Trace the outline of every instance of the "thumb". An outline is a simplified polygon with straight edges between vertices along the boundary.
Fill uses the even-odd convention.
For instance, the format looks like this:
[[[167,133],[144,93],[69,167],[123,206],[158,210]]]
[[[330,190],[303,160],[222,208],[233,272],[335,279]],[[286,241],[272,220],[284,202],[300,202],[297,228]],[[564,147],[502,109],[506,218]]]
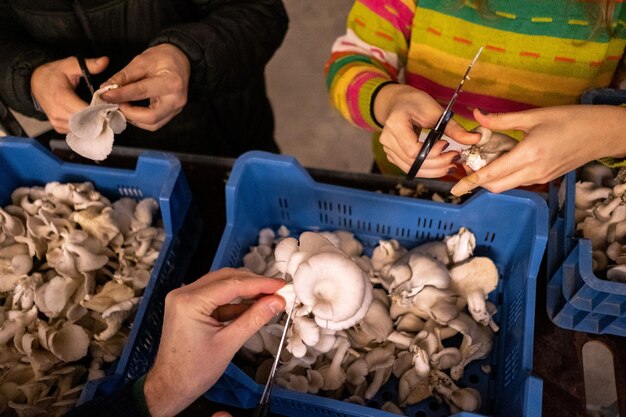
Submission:
[[[212,415],[212,417],[231,417],[233,416],[229,413],[224,411],[220,411]]]
[[[445,134],[455,141],[459,143],[467,145],[477,144],[481,137],[480,133],[473,132],[469,132],[458,123],[452,119],[448,123],[445,130]]]
[[[247,310],[240,316],[221,331],[228,332],[230,336],[226,339],[235,352],[251,337],[257,332],[275,316],[285,309],[286,302],[284,298],[278,295],[269,295],[259,299]]]
[[[105,70],[109,63],[109,58],[105,56],[97,58],[89,58],[85,60],[88,69],[91,74],[98,74]]]
[[[527,131],[527,112],[495,113],[490,113],[477,107],[473,112],[474,117],[480,125],[493,131],[514,130]]]

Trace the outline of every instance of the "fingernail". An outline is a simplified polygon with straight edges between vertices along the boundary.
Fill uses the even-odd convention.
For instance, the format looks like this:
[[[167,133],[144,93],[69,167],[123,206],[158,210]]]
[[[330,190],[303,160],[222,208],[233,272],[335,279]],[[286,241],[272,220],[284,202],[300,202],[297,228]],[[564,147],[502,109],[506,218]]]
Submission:
[[[457,171],[456,167],[451,167],[453,168],[450,168],[447,172],[448,175],[452,175],[456,173]]]
[[[454,156],[451,161],[452,163],[456,163],[461,160],[461,155],[458,154]]]
[[[281,312],[283,309],[282,303],[278,302],[279,301],[275,301],[271,303],[270,303],[269,307],[271,312],[275,315]]]
[[[443,151],[449,147],[450,143],[448,142],[447,142],[443,145],[442,150]]]
[[[489,112],[479,107],[478,106],[478,110],[481,114],[486,116],[490,114]]]
[[[226,412],[221,412],[221,411],[216,413],[211,417],[232,417],[231,414],[230,414]]]
[[[475,174],[471,174],[470,176],[463,178],[458,182],[454,185],[450,191],[451,194],[455,196],[461,196],[466,194],[478,186],[477,182],[478,178]]]

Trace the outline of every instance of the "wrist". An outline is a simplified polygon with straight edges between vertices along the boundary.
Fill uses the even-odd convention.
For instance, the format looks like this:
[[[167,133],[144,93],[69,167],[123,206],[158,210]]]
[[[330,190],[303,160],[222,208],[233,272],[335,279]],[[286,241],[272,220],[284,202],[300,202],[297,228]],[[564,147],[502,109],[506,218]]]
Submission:
[[[404,92],[409,91],[414,91],[416,90],[412,87],[395,83],[389,83],[382,86],[382,87],[373,98],[372,103],[372,117],[383,127],[390,113],[396,99],[400,95]]]
[[[161,376],[151,370],[146,375],[143,386],[143,394],[145,399],[145,403],[151,417],[167,417],[174,416],[188,406],[193,400],[187,400],[181,393],[176,391],[175,386],[170,386],[171,380]]]

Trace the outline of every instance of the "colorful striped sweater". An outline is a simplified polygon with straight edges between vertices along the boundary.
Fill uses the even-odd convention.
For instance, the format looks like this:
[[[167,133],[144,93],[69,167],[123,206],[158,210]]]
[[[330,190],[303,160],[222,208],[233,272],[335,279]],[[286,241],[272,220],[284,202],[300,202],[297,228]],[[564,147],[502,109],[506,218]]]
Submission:
[[[447,103],[468,65],[480,46],[485,48],[454,108],[457,120],[468,128],[472,128],[471,111],[478,106],[490,112],[510,112],[538,107],[578,103],[583,92],[588,89],[620,85],[626,77],[626,61],[624,54],[626,43],[626,0],[618,0],[615,7],[613,37],[601,29],[592,34],[595,22],[589,19],[590,3],[573,0],[529,0],[525,1],[489,0],[489,16],[481,16],[472,0],[461,5],[453,0],[356,0],[348,16],[347,33],[337,39],[332,48],[332,54],[326,66],[327,84],[332,103],[349,122],[366,129],[379,131],[371,113],[371,98],[378,85],[391,80],[402,82],[427,92],[442,104]]]

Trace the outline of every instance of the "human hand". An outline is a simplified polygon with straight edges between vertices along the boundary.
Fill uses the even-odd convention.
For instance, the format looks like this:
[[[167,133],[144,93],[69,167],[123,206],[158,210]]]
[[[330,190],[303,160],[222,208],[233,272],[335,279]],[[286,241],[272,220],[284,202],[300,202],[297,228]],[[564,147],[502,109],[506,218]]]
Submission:
[[[626,126],[626,109],[614,106],[588,105],[573,105],[542,108],[512,113],[482,114],[477,108],[474,112],[474,116],[480,125],[495,131],[502,130],[519,130],[525,132],[525,139],[508,152],[479,170],[462,179],[452,188],[451,194],[460,196],[479,186],[496,193],[522,186],[545,183],[591,161],[604,157],[623,157],[626,153],[626,142],[623,137]]]
[[[422,144],[418,140],[420,128],[433,128],[444,109],[430,96],[424,92],[406,85],[390,84],[382,88],[376,97],[374,105],[374,112],[377,119],[384,127],[379,139],[387,156],[387,159],[405,172],[409,171],[421,148]],[[454,164],[460,157],[458,153],[453,151],[443,152],[449,143],[440,139],[432,148],[418,173],[418,177],[429,178],[439,177],[452,173],[455,168]],[[480,139],[480,135],[468,132],[456,122],[451,119],[448,123],[444,133],[461,144],[474,144]]]
[[[68,119],[75,113],[87,107],[88,103],[79,98],[75,91],[79,83],[82,73],[76,57],[70,57],[44,64],[35,69],[31,77],[30,83],[32,96],[38,103],[56,132],[64,134],[69,132]],[[88,70],[92,74],[98,74],[105,70],[109,63],[109,59],[105,57],[85,59]]]
[[[180,112],[187,103],[188,86],[190,74],[190,61],[182,51],[172,44],[161,44],[156,46],[149,48],[136,57],[124,68],[102,85],[118,84],[119,88],[110,90],[101,96],[104,101],[120,104],[120,109],[130,124],[146,130],[155,131],[162,127]],[[149,99],[149,107],[132,106],[129,102]]]
[[[248,339],[272,318],[285,308],[285,300],[280,296],[272,294],[285,285],[285,280],[263,277],[243,270],[233,269],[223,269],[207,274],[193,283],[171,291],[166,297],[162,336],[155,362],[145,379],[144,392],[149,411],[153,417],[171,416],[181,411],[211,387],[219,378],[235,354]],[[257,301],[251,303],[229,304],[238,298]]]

